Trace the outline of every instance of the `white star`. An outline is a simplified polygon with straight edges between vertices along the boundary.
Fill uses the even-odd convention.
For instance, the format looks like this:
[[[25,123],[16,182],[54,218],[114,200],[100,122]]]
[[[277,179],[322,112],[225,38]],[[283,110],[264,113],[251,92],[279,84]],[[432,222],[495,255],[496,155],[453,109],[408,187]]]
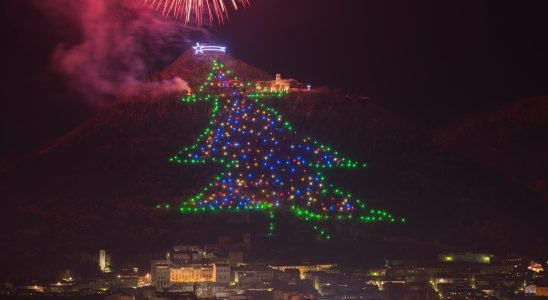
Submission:
[[[197,42],[196,46],[193,46],[194,51],[195,49],[195,54],[201,54],[205,53],[203,51],[204,46],[203,46],[198,43]]]

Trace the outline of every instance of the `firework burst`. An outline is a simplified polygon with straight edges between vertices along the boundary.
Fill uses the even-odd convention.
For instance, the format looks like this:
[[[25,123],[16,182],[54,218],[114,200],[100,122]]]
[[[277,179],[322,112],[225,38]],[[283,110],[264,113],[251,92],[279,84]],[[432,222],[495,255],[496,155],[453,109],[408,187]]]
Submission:
[[[145,0],[144,4],[152,8],[164,17],[169,17],[181,20],[186,24],[195,24],[199,26],[204,25],[204,19],[211,24],[215,22],[221,24],[228,16],[229,6],[236,10],[240,7],[245,7],[250,5],[250,0]]]

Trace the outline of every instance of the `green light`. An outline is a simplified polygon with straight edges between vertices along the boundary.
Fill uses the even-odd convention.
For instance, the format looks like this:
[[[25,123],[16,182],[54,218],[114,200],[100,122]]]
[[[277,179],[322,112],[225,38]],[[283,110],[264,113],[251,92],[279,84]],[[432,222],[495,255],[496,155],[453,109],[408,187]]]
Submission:
[[[180,100],[187,103],[210,102],[212,107],[207,125],[190,146],[184,148],[177,154],[169,158],[170,162],[189,164],[215,163],[225,170],[200,190],[201,192],[183,203],[180,212],[185,213],[217,213],[224,210],[232,212],[262,211],[268,214],[271,221],[268,227],[268,235],[272,235],[275,228],[273,211],[289,206],[296,217],[315,224],[333,221],[369,223],[375,221],[395,222],[395,217],[382,210],[366,209],[365,203],[340,189],[328,183],[321,169],[342,168],[354,169],[360,166],[366,167],[367,163],[359,163],[339,155],[338,151],[311,138],[297,135],[290,122],[284,119],[281,113],[268,105],[268,99],[282,98],[288,93],[275,91],[270,92],[260,91],[252,82],[241,83],[231,70],[225,69],[225,65],[213,59],[211,70],[195,94],[190,94]],[[323,239],[332,239],[323,228],[320,233]],[[311,189],[304,196],[304,186]],[[318,224],[313,226],[314,230],[319,230]]]

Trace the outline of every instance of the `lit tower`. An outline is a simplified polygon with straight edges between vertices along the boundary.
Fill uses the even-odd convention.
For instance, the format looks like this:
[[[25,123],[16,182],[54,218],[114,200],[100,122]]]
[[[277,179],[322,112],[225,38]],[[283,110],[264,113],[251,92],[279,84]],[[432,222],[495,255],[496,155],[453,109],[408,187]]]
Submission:
[[[99,265],[99,268],[103,273],[106,268],[106,251],[104,250],[99,250],[99,257],[98,261]]]
[[[107,273],[111,272],[110,265],[111,265],[110,258],[111,260],[110,255],[107,254],[105,250],[99,250],[99,258],[98,260],[99,268],[103,273]]]

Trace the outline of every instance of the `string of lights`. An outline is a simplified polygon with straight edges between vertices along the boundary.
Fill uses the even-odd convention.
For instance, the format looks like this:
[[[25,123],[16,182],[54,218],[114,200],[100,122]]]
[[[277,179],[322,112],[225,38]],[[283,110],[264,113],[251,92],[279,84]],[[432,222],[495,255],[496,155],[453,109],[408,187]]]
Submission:
[[[323,169],[340,168],[354,169],[367,167],[367,164],[344,157],[331,147],[305,136],[298,135],[291,124],[277,111],[265,103],[264,98],[283,97],[286,92],[260,91],[251,82],[243,83],[224,64],[212,59],[212,67],[205,81],[199,88],[197,94],[190,94],[181,100],[187,103],[207,101],[213,104],[208,125],[199,135],[194,144],[183,149],[169,159],[172,162],[182,164],[199,164],[214,163],[221,164],[225,169],[198,193],[182,204],[179,211],[184,214],[193,213],[238,212],[257,211],[265,212],[270,218],[269,235],[273,235],[275,228],[275,212],[282,208],[288,208],[297,218],[316,223],[314,228],[325,239],[332,238],[325,230],[318,227],[318,222],[349,221],[364,223],[379,222],[404,222],[405,218],[397,218],[386,211],[368,208],[366,203],[328,182],[323,173]]]

